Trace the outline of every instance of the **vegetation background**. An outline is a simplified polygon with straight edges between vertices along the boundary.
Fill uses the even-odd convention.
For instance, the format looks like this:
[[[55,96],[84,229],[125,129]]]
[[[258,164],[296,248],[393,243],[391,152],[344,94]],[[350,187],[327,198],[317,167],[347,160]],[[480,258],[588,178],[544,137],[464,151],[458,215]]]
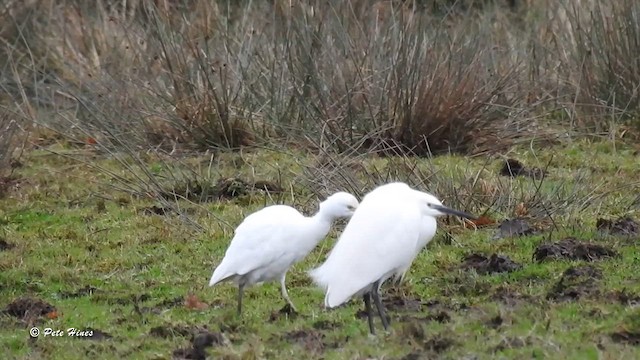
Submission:
[[[638,247],[640,116],[640,3],[633,0],[424,0],[404,1],[270,0],[214,1],[194,0],[4,0],[0,5],[0,304],[7,304],[0,320],[0,342],[10,358],[104,357],[109,358],[302,358],[638,358],[640,338]],[[205,283],[243,217],[265,205],[286,202],[312,214],[322,198],[340,189],[361,197],[376,185],[397,179],[434,193],[447,204],[483,216],[475,224],[446,218],[435,241],[419,256],[405,284],[385,290],[394,331],[371,340],[354,304],[330,312],[321,308],[321,297],[304,272],[322,260],[341,228],[289,276],[290,294],[302,312],[296,316],[278,310],[278,289],[269,285],[249,290],[245,317],[233,317],[234,289],[228,284],[209,290]],[[94,341],[28,337],[29,327],[94,328]]]

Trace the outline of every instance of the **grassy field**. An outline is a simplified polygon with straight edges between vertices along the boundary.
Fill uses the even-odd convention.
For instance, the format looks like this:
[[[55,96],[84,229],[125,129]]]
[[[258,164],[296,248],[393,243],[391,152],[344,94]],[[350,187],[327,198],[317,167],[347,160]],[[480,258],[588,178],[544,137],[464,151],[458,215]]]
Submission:
[[[206,285],[214,267],[222,258],[235,226],[249,213],[270,203],[295,204],[311,214],[319,202],[298,179],[304,165],[317,161],[312,155],[263,149],[221,154],[216,163],[216,177],[274,181],[287,190],[277,195],[251,190],[241,196],[202,202],[180,202],[182,211],[206,230],[200,233],[172,214],[163,215],[157,202],[113,190],[113,177],[88,165],[98,165],[127,177],[112,158],[97,154],[92,149],[55,145],[24,152],[0,202],[0,304],[7,309],[0,317],[0,343],[4,358],[138,358],[159,359],[183,356],[232,359],[285,358],[337,359],[406,359],[441,358],[470,359],[517,358],[573,359],[635,359],[640,357],[640,273],[640,251],[637,222],[597,229],[598,219],[637,218],[640,212],[637,172],[638,149],[619,144],[581,141],[534,151],[529,148],[514,149],[509,155],[532,167],[544,168],[545,178],[501,176],[502,158],[445,156],[415,160],[416,167],[428,175],[437,170],[438,176],[426,179],[421,189],[433,191],[449,205],[455,200],[445,185],[458,189],[458,200],[464,197],[465,181],[475,176],[474,198],[465,209],[486,217],[477,229],[456,219],[443,219],[435,240],[416,259],[402,286],[383,288],[383,296],[392,320],[390,332],[370,337],[360,300],[331,311],[322,308],[322,293],[313,287],[305,272],[322,261],[340,230],[336,231],[288,275],[289,292],[300,313],[296,317],[280,310],[285,306],[275,283],[252,288],[246,292],[245,312],[239,319],[235,313],[236,289],[227,283],[210,289]],[[93,330],[92,339],[44,336],[31,340],[28,329],[37,328]],[[371,168],[387,169],[401,159],[363,156],[355,173],[363,182]],[[518,228],[523,236],[497,236],[502,220],[522,218],[532,229]],[[166,169],[152,156],[145,159],[146,167],[160,177]],[[562,251],[547,245],[571,236],[584,243],[565,244]],[[194,166],[210,162],[194,156],[182,160]],[[391,179],[407,180],[397,173],[388,172]]]

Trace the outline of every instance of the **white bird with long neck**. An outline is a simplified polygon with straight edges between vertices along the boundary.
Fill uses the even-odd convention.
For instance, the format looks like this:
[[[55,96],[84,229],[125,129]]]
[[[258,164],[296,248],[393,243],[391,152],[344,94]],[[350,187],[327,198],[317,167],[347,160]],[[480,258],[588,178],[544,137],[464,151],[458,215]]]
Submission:
[[[476,217],[469,214],[443,206],[441,202],[431,194],[415,190],[403,183],[390,183],[376,188],[366,195],[353,215],[325,262],[319,267],[309,272],[313,281],[325,291],[325,306],[331,308],[341,305],[354,296],[362,295],[367,313],[370,332],[375,334],[371,301],[373,299],[384,328],[388,329],[388,321],[379,294],[380,286],[392,276],[402,279],[417,255],[435,235],[437,226],[436,218],[443,215],[450,214],[472,219]]]
[[[349,218],[358,206],[358,201],[353,195],[343,192],[338,192],[329,197],[319,205],[319,210],[313,217],[306,217],[290,206],[276,205],[266,207],[246,217],[238,227],[221,263],[215,268],[209,283],[209,287],[229,279],[238,285],[237,312],[241,315],[243,293],[244,289],[255,284],[277,280],[280,281],[282,296],[295,312],[295,307],[289,297],[285,284],[286,273],[292,265],[304,259],[329,232],[333,222],[340,218]]]

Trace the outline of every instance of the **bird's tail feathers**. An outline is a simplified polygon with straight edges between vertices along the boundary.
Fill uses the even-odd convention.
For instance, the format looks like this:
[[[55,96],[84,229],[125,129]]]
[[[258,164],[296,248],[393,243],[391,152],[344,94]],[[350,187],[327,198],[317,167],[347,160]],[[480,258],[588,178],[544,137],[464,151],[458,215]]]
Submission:
[[[224,263],[221,263],[214,271],[211,278],[209,282],[209,286],[211,287],[220,282],[223,281],[232,275],[233,274],[229,274],[224,265]]]

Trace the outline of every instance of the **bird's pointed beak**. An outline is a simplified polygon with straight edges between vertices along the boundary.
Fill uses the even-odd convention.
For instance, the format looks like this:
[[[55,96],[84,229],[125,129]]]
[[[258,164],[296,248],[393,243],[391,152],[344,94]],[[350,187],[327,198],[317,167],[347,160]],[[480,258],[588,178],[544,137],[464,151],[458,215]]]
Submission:
[[[466,218],[472,220],[477,219],[477,217],[473,215],[457,210],[441,205],[434,205],[431,207],[445,214],[455,215],[461,217]]]

